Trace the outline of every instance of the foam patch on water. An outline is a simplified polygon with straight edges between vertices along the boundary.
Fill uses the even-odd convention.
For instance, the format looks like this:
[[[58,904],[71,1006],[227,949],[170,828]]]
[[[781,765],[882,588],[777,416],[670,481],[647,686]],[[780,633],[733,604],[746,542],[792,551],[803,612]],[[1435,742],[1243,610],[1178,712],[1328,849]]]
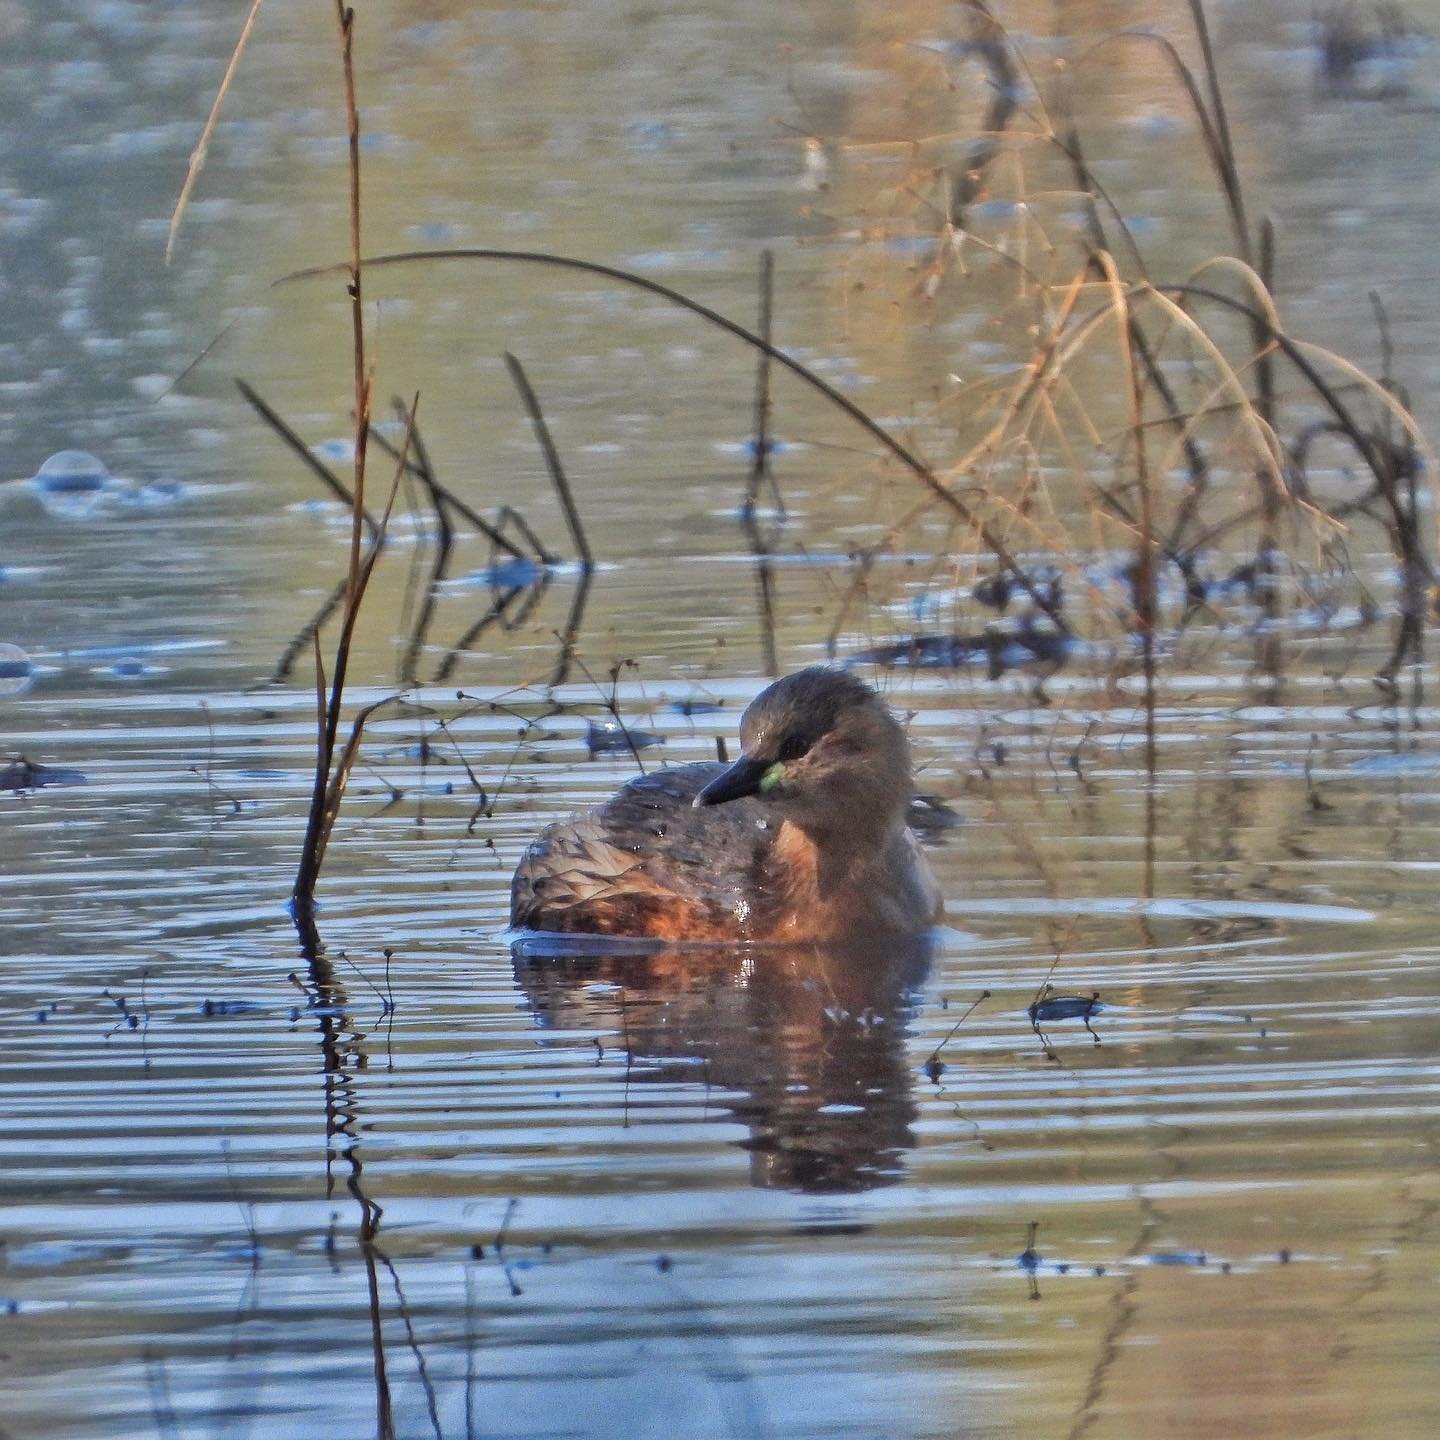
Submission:
[[[980,914],[1066,916],[1078,915],[1169,918],[1187,920],[1233,918],[1288,920],[1315,923],[1371,923],[1378,918],[1372,911],[1346,906],[1284,902],[1156,898],[1151,900],[1097,897],[1052,900],[1044,897],[1018,897],[1009,899],[967,899],[955,902],[955,909],[969,915]]]

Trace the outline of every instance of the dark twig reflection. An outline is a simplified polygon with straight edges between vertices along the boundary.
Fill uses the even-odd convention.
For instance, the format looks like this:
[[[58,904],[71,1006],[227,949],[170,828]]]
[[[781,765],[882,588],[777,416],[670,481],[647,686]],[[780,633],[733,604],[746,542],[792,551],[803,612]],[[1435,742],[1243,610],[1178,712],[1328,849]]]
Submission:
[[[555,668],[547,682],[547,687],[552,689],[566,683],[575,659],[577,643],[581,632],[594,573],[587,569],[581,571],[572,599],[570,609],[564,626],[557,636],[559,645]]]
[[[451,647],[436,669],[431,683],[445,683],[451,676],[465,654],[471,649],[482,634],[498,623],[502,623],[509,608],[532,586],[513,586],[499,592],[488,610],[467,629]]]
[[[385,1349],[379,1265],[391,1266],[377,1244],[383,1210],[365,1191],[358,1128],[360,1108],[352,1068],[363,1065],[363,1035],[353,1027],[347,1015],[348,999],[307,909],[298,922],[302,952],[308,964],[310,1004],[317,1019],[324,1083],[324,1110],[326,1141],[326,1195],[334,1193],[334,1164],[338,1158],[346,1167],[345,1187],[360,1209],[356,1237],[365,1268],[378,1440],[394,1440],[395,1432]]]
[[[947,217],[950,224],[959,227],[965,224],[965,212],[985,188],[987,171],[1000,151],[1005,130],[1018,108],[1021,88],[1005,31],[992,15],[983,0],[971,0],[966,13],[969,30],[963,49],[966,56],[973,56],[986,73],[990,91],[989,105],[980,126],[980,139],[972,145],[962,164],[951,169],[946,176],[949,201]]]
[[[740,518],[755,562],[755,573],[761,644],[765,675],[776,678],[780,674],[776,643],[774,577],[770,546],[761,526],[752,511],[746,510]]]
[[[741,509],[742,518],[749,521],[754,516],[762,485],[768,480],[776,511],[783,517],[786,509],[771,464],[773,443],[770,431],[771,409],[771,358],[766,348],[758,353],[752,440],[751,468]],[[766,249],[761,253],[760,287],[760,304],[757,332],[767,348],[772,342],[774,258],[772,250]]]
[[[142,1356],[150,1398],[151,1418],[157,1433],[166,1440],[178,1439],[180,1432],[177,1425],[164,1359],[153,1350],[147,1347]]]
[[[915,1142],[910,1126],[915,1114],[905,1040],[916,992],[929,966],[930,942],[854,938],[843,945],[650,947],[578,937],[530,936],[512,949],[517,977],[541,1024],[565,1030],[622,1031],[628,1086],[698,1078],[733,1095],[726,1107],[747,1128],[753,1185],[813,1192],[855,1192],[893,1183],[902,1176],[902,1156]]]
[[[455,542],[455,530],[450,511],[417,428],[412,433],[412,444],[415,454],[413,469],[424,489],[436,522],[435,553],[422,589],[421,598],[400,667],[400,681],[409,686],[418,682],[417,670],[420,653],[430,628],[438,601],[440,588],[447,576]],[[377,431],[371,437],[384,448],[391,448]]]
[[[421,481],[437,513],[455,512],[490,543],[493,548],[506,554],[510,559],[523,562],[532,559],[523,550],[505,535],[504,528],[507,516],[513,517],[514,511],[503,511],[497,523],[492,523],[454,492],[441,483],[425,451],[415,450],[413,458],[406,457],[405,472]],[[369,437],[388,457],[399,462],[402,452],[383,433],[372,429]],[[537,547],[537,553],[542,563],[550,563],[553,557]],[[412,431],[412,449],[415,444]],[[453,526],[453,516],[448,520]]]
[[[548,591],[551,580],[550,571],[544,571],[537,582],[524,588],[519,606],[512,613],[502,612],[499,618],[502,629],[511,634],[525,627],[530,621]]]
[[[341,579],[304,627],[294,636],[284,650],[271,674],[269,684],[278,684],[289,678],[300,655],[311,650],[314,638],[341,606],[346,594],[349,582],[347,576]]]

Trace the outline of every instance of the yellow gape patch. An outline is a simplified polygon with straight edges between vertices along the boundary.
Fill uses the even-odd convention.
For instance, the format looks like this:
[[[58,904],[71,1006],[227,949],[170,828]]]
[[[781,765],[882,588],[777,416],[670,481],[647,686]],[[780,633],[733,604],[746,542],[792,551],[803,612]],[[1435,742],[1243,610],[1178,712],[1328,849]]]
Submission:
[[[786,772],[784,764],[780,762],[775,762],[765,771],[760,780],[758,788],[761,793],[768,793],[785,780]]]

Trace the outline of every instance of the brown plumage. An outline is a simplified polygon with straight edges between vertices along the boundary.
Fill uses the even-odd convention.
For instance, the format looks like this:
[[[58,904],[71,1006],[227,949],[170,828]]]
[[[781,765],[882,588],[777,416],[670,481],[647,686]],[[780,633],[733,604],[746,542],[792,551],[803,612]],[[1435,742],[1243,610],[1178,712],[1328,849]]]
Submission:
[[[742,757],[728,768],[715,764],[686,765],[639,776],[601,806],[543,832],[526,851],[512,880],[512,924],[539,930],[653,937],[668,940],[832,940],[870,931],[916,933],[938,917],[940,896],[905,818],[911,795],[910,758],[904,731],[871,687],[848,673],[815,666],[777,681],[751,702],[740,722]]]

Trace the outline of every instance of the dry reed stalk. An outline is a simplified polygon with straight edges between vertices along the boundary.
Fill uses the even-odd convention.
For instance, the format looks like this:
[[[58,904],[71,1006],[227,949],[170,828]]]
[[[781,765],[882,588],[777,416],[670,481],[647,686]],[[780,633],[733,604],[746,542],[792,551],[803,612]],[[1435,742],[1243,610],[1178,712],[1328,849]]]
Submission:
[[[317,676],[320,687],[320,727],[314,784],[301,861],[291,898],[298,914],[313,918],[314,890],[348,781],[359,751],[364,725],[378,707],[392,702],[388,699],[364,707],[353,719],[350,736],[337,762],[336,751],[349,658],[364,596],[383,546],[384,539],[409,452],[419,398],[417,394],[407,417],[407,426],[385,508],[378,525],[377,534],[348,591],[336,646],[333,676],[326,695],[320,664],[319,640],[316,635]]]
[[[338,0],[335,9],[348,137],[349,258],[344,267],[351,306],[351,346],[354,380],[354,480],[351,495],[351,529],[344,604],[328,694],[321,678],[319,692],[323,699],[310,806],[300,860],[292,892],[292,909],[310,948],[320,948],[314,916],[315,889],[340,805],[358,753],[364,724],[377,706],[367,706],[353,720],[350,737],[337,761],[336,754],[351,647],[364,596],[383,546],[394,503],[409,460],[419,395],[407,414],[406,430],[383,515],[378,522],[369,522],[365,507],[366,462],[371,425],[371,389],[362,288],[361,221],[360,122],[354,62],[354,10]],[[374,537],[369,552],[362,556],[362,535],[371,523]],[[318,627],[316,633],[317,677],[320,673]]]
[[[164,255],[167,264],[171,261],[180,226],[192,192],[206,158],[224,100],[229,91],[254,28],[263,0],[252,0],[251,6],[227,65],[198,142],[191,155],[185,178],[168,226]]]
[[[356,508],[357,502],[354,494],[279,415],[246,381],[237,379],[236,384],[244,397],[265,423],[338,500],[353,512]],[[372,516],[361,507],[362,521],[372,540],[378,531]]]
[[[1156,772],[1156,672],[1155,635],[1156,587],[1154,502],[1143,421],[1145,398],[1144,384],[1135,353],[1134,336],[1136,332],[1128,295],[1111,256],[1103,251],[1098,257],[1111,293],[1126,375],[1131,425],[1131,440],[1139,502],[1139,520],[1134,567],[1133,598],[1142,648],[1145,717],[1145,757],[1149,791],[1153,791]]]
[[[573,496],[569,481],[537,397],[521,363],[513,354],[505,352],[504,360],[529,417],[579,557],[582,570],[588,572],[594,569],[594,559]],[[538,549],[539,540],[533,540]]]
[[[349,561],[350,597],[346,608],[354,605],[360,567],[361,533],[365,499],[366,456],[370,429],[370,378],[368,367],[362,281],[360,125],[353,52],[355,11],[342,0],[334,0],[340,48],[347,127],[349,198],[349,229],[348,292],[351,300],[355,438],[354,459],[354,498]]]

